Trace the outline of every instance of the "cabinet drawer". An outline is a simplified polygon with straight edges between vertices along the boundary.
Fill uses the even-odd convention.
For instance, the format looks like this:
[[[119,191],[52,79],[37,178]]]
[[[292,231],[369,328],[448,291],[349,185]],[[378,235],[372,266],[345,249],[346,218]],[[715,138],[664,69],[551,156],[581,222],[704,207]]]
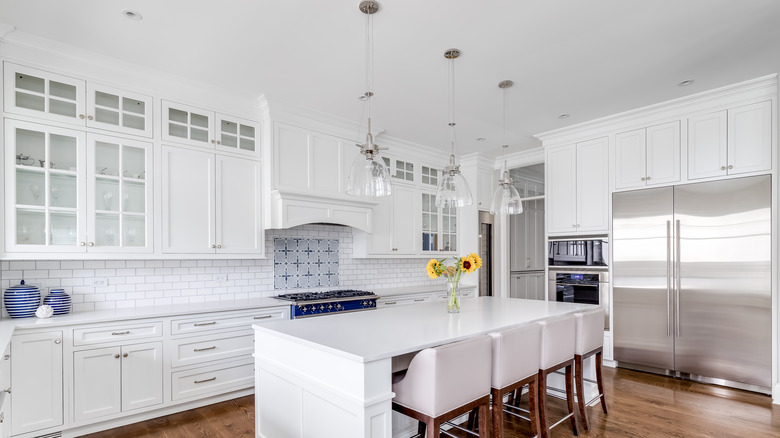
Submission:
[[[416,304],[431,301],[431,295],[419,295],[417,296],[406,296],[390,297],[378,300],[377,307],[389,307],[401,305]]]
[[[174,401],[228,391],[251,387],[254,382],[254,363],[245,363],[210,367],[187,371],[172,372],[172,400]]]
[[[197,316],[199,317],[172,321],[171,331],[173,335],[191,333],[195,333],[228,328],[251,328],[252,324],[264,321],[286,319],[290,317],[286,313],[286,309],[273,308],[271,309],[262,309],[252,312],[213,314],[210,316]]]
[[[251,356],[254,344],[253,340],[254,334],[250,331],[241,331],[217,335],[201,336],[195,338],[181,339],[172,341],[171,348],[172,357],[171,366],[176,367],[222,359],[245,356]]]
[[[132,339],[147,339],[162,336],[162,322],[150,322],[143,324],[128,324],[80,329],[73,329],[73,338],[74,346],[97,344],[111,342],[122,342]]]

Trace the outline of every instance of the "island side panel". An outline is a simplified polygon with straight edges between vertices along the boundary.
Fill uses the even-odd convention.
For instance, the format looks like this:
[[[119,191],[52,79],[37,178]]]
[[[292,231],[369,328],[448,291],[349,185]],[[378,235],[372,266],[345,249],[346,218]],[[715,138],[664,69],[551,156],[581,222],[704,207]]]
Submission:
[[[264,438],[353,437],[392,438],[391,411],[392,392],[391,381],[391,358],[364,363],[358,358],[350,357],[259,327],[255,327],[256,401],[256,436]]]

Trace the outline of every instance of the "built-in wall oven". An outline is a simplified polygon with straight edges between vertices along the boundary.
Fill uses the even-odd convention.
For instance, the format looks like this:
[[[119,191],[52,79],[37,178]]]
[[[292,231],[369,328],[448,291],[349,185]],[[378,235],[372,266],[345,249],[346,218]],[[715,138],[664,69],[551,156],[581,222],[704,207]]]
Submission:
[[[548,300],[553,301],[601,305],[605,310],[605,329],[609,330],[609,276],[607,263],[609,259],[608,242],[605,236],[598,236],[593,238],[583,239],[550,239],[548,247]]]

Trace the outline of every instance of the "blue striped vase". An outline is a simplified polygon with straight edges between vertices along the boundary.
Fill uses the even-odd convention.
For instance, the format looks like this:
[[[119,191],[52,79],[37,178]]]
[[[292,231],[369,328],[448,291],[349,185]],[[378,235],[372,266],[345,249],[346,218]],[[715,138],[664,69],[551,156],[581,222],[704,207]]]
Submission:
[[[48,295],[43,299],[43,304],[52,306],[53,311],[53,315],[64,315],[70,313],[72,304],[71,297],[67,294],[66,294],[64,289],[59,288],[57,289],[51,289]]]

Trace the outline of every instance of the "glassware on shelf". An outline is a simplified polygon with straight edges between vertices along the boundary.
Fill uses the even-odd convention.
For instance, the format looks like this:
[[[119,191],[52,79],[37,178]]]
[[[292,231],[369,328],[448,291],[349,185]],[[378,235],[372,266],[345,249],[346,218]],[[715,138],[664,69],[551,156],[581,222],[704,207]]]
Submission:
[[[127,229],[127,237],[128,243],[132,244],[135,240],[136,232],[134,227],[131,227]]]
[[[55,186],[52,186],[50,189],[51,196],[54,201],[55,199],[55,201],[59,199],[59,194],[60,190],[59,187]]]
[[[29,188],[35,200],[39,200],[38,199],[40,195],[40,186],[39,186],[35,184],[31,184]]]
[[[109,191],[104,191],[103,196],[105,207],[106,210],[110,210],[112,205],[113,193]]]
[[[18,233],[18,241],[21,242],[25,242],[29,240],[29,230],[26,224],[22,223],[19,228]]]
[[[109,243],[113,243],[114,239],[114,229],[109,227],[110,228],[106,228],[105,233],[106,241]]]

